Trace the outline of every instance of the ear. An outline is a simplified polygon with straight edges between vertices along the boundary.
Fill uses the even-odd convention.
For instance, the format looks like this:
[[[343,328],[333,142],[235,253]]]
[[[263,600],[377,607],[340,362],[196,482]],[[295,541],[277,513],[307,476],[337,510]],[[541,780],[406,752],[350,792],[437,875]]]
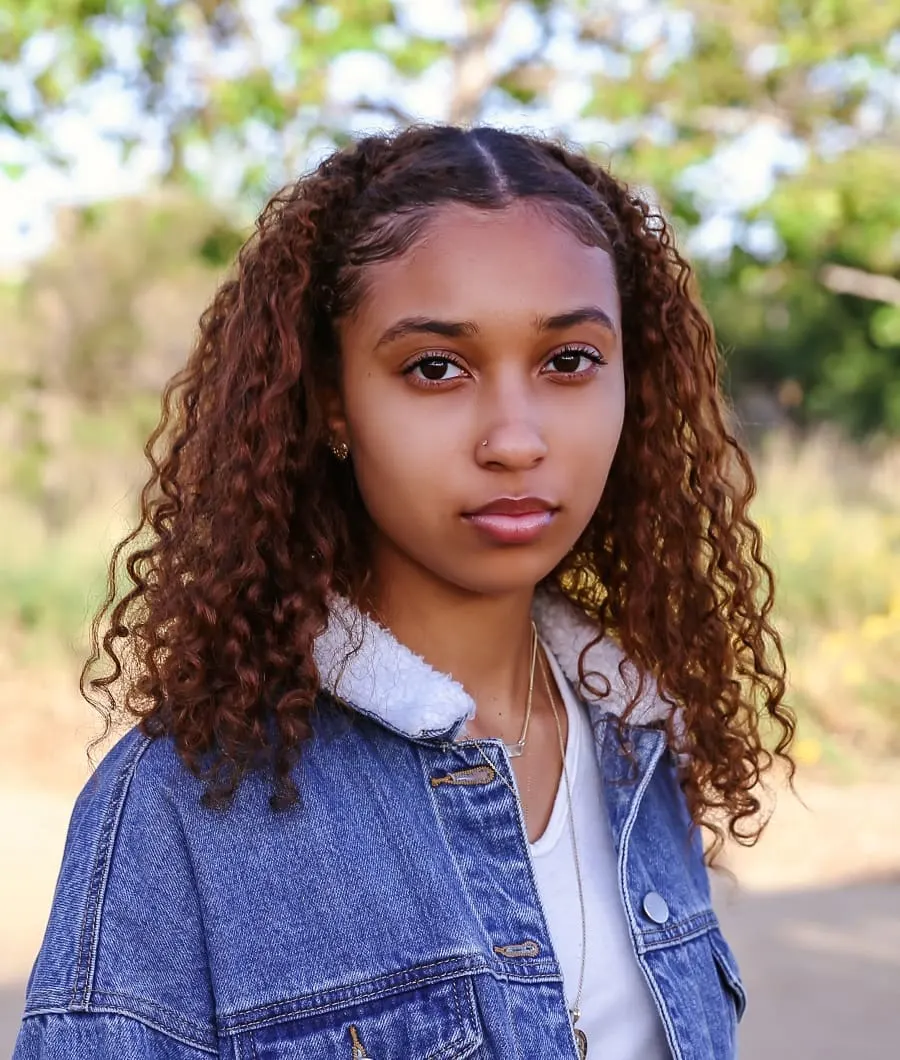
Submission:
[[[337,389],[329,389],[324,393],[322,406],[330,440],[335,443],[349,443],[347,424],[342,397]]]

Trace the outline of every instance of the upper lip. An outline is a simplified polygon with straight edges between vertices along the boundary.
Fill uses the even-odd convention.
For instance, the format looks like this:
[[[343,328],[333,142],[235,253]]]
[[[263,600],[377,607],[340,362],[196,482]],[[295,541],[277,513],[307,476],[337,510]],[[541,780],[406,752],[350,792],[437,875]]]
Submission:
[[[556,506],[551,502],[545,499],[536,497],[524,497],[520,498],[504,497],[493,500],[479,508],[465,513],[469,515],[485,515],[489,514],[510,515],[520,515],[543,511],[553,510]]]

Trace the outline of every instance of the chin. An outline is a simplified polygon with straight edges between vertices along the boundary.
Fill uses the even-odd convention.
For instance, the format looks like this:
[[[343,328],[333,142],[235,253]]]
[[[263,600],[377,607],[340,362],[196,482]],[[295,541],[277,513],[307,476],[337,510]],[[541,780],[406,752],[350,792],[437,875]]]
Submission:
[[[549,557],[521,553],[517,554],[497,555],[472,564],[463,569],[442,572],[442,577],[468,592],[488,596],[503,596],[531,592],[547,575],[553,571],[561,560],[562,556]]]

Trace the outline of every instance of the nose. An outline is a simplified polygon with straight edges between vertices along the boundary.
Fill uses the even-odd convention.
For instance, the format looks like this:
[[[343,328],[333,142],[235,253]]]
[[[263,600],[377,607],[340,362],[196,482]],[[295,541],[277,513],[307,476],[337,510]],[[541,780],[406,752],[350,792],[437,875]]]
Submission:
[[[476,460],[481,467],[514,471],[527,471],[537,466],[547,454],[548,447],[539,423],[530,410],[520,408],[515,415],[507,414],[499,423],[495,420],[493,424],[480,432],[476,448]]]

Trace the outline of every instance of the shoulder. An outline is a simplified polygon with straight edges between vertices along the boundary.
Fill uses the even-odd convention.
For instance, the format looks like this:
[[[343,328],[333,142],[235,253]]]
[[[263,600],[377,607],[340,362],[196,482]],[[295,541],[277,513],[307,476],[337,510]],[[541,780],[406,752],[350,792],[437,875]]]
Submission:
[[[363,758],[380,765],[386,778],[395,759],[385,762],[385,745],[397,742],[377,726],[324,710],[317,721],[315,737],[303,749],[296,773],[304,813],[270,811],[271,779],[261,772],[246,776],[229,807],[215,811],[201,806],[204,784],[185,767],[168,737],[148,738],[135,728],[119,739],[78,795],[71,817],[49,921],[27,990],[26,1013],[110,1011],[144,1018],[201,1046],[214,1045],[215,940],[222,931],[221,916],[233,924],[238,909],[243,929],[252,930],[258,913],[243,898],[255,885],[265,888],[279,868],[317,865],[336,820],[354,816],[359,790],[338,780],[354,773]]]
[[[199,800],[202,785],[182,765],[168,739],[150,739],[134,729],[117,741],[79,794],[71,818],[55,894],[43,943],[28,983],[25,1014],[106,1012],[131,1016],[191,1044],[211,1049],[215,1044],[212,995],[205,955],[201,913],[179,807],[187,793]]]

